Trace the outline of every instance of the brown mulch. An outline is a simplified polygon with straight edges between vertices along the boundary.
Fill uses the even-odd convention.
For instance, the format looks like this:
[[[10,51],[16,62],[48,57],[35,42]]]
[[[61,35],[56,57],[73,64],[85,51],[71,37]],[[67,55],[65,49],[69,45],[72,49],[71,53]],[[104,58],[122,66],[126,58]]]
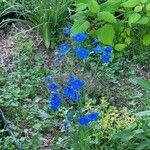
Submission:
[[[11,61],[11,57],[15,52],[17,50],[17,46],[20,40],[21,41],[26,41],[30,39],[32,39],[35,45],[37,46],[41,45],[42,41],[40,37],[37,32],[34,32],[30,26],[21,24],[17,23],[19,24],[13,24],[9,26],[5,27],[2,29],[0,29],[0,66],[5,68],[9,68],[9,65]]]

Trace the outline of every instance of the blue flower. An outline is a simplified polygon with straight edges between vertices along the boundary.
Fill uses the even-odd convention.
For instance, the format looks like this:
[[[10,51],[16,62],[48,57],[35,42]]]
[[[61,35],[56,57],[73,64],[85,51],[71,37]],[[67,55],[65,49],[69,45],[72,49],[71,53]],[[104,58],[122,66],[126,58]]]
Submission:
[[[78,118],[78,122],[81,124],[79,125],[88,125],[90,122],[89,118],[85,116],[81,116]]]
[[[68,122],[66,120],[64,123],[64,129],[67,129],[68,125]]]
[[[109,55],[105,54],[107,55],[102,55],[101,60],[102,58],[102,63],[109,63],[111,60],[111,55]]]
[[[86,59],[88,56],[90,52],[86,49],[84,48],[75,48],[74,50],[76,51],[74,51],[77,56],[81,59]]]
[[[78,119],[78,122],[82,125],[87,125],[91,122],[96,121],[99,119],[99,113],[97,112],[93,112],[84,116],[80,116]]]
[[[111,54],[111,53],[113,50],[113,48],[109,46],[105,48],[106,55],[107,54]]]
[[[64,89],[63,95],[70,98],[70,100],[74,101],[73,102],[77,101],[80,97],[79,95],[72,87],[66,86]]]
[[[67,121],[70,122],[73,120],[73,115],[74,114],[70,113],[68,114],[67,115]]]
[[[57,53],[55,60],[57,64],[60,64],[61,63],[62,55],[58,54]]]
[[[54,83],[51,83],[51,85],[50,83],[48,87],[51,92],[52,92],[56,91],[59,87],[58,84]]]
[[[83,43],[87,38],[88,40],[88,35],[86,33],[82,32],[79,33],[72,37],[72,40],[80,44]]]
[[[103,48],[99,45],[98,45],[94,48],[93,49],[94,52],[99,54],[103,52],[104,52],[104,48]]]
[[[45,80],[46,80],[46,82],[50,83],[52,81],[52,77],[51,76],[47,76]]]
[[[64,27],[63,34],[66,35],[70,35],[71,33],[71,28],[67,27],[65,29]]]
[[[95,37],[92,44],[95,45],[99,43],[99,40],[96,38]]]
[[[68,81],[69,85],[70,85],[76,90],[78,90],[82,88],[83,88],[84,84],[84,82],[79,79],[74,78],[76,77],[70,76],[69,83]]]
[[[50,105],[51,109],[56,110],[57,110],[60,105],[61,105],[62,101],[59,97],[59,95],[55,93],[55,94],[52,95],[52,97],[50,101]]]
[[[91,122],[93,121],[97,121],[99,118],[99,113],[97,112],[93,112],[87,115],[87,116]]]
[[[69,51],[70,47],[67,43],[64,43],[60,45],[60,54],[63,54]]]

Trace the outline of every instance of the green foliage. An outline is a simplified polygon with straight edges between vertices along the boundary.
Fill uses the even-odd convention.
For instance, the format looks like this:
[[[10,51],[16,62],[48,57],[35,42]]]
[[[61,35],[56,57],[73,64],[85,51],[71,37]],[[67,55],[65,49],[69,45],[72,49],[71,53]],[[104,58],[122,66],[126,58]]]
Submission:
[[[48,126],[47,119],[49,116],[47,112],[48,110],[47,101],[48,97],[46,95],[47,91],[44,85],[44,79],[47,74],[50,74],[50,71],[44,67],[43,68],[45,59],[42,52],[37,50],[31,40],[27,41],[29,42],[21,41],[19,44],[17,51],[12,58],[12,62],[9,70],[1,69],[0,73],[0,103],[1,109],[6,112],[7,119],[9,118],[10,122],[10,126],[15,134],[17,139],[19,140],[23,148],[23,149],[27,150],[31,149],[36,150],[40,148],[42,143],[42,138],[41,131]],[[11,137],[5,137],[5,135],[0,136],[0,140],[3,140],[3,145],[2,143],[3,148],[13,150],[14,146],[11,141]]]
[[[4,21],[0,24],[1,26],[13,21],[18,22],[23,22],[23,23],[31,25],[33,28],[38,30],[42,38],[47,49],[51,47],[50,46],[52,47],[51,43],[55,43],[54,42],[59,33],[58,31],[63,27],[65,26],[69,15],[68,8],[70,5],[72,1],[73,0],[49,0],[51,1],[44,0],[28,1],[30,0],[24,1],[25,0],[21,1],[19,0],[11,7],[15,8],[15,12],[16,12],[18,16],[21,16],[25,18],[23,20],[19,19],[10,19],[2,20]],[[5,11],[8,13],[10,13],[10,11]]]
[[[86,126],[81,126],[75,123],[71,123],[69,127],[65,132],[66,132],[64,137],[59,138],[60,143],[58,143],[61,148],[65,149],[84,150],[88,150],[92,149],[93,150],[118,149],[122,149],[126,147],[128,143],[124,143],[119,140],[115,140],[113,137],[115,133],[119,132],[124,129],[127,126],[134,122],[135,118],[132,116],[130,116],[126,108],[125,108],[121,111],[118,110],[114,107],[110,106],[110,104],[105,100],[107,99],[103,98],[101,100],[101,105],[93,106],[92,101],[91,99],[86,99],[85,108],[85,109],[90,110],[95,109],[93,110],[99,111],[101,112],[100,117],[98,123],[91,123],[90,125]]]
[[[72,29],[74,34],[78,31],[87,31],[91,36],[96,37],[99,39],[102,44],[114,46],[116,53],[121,51],[131,44],[133,44],[135,38],[136,32],[136,30],[141,28],[143,29],[140,34],[141,39],[143,38],[143,44],[147,46],[149,46],[150,44],[149,40],[150,16],[150,9],[149,11],[150,1],[130,0],[125,1],[119,0],[108,0],[105,2],[99,2],[95,0],[90,1],[90,5],[89,6],[89,1],[85,2],[80,1],[76,0],[76,7],[77,7],[75,16],[73,14],[74,24]],[[79,27],[75,28],[74,27],[76,23],[83,19],[84,17],[84,22],[88,21],[88,25],[84,28],[83,29]],[[142,44],[140,39],[140,41],[137,41]]]

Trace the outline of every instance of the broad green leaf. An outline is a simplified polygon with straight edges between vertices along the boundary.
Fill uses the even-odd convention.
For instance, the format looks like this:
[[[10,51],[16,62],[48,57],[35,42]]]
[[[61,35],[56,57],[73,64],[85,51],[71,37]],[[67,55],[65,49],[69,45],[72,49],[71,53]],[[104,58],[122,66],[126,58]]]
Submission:
[[[140,0],[129,0],[127,1],[122,4],[124,8],[125,7],[130,8],[137,6],[140,2]]]
[[[114,26],[107,24],[102,27],[98,29],[96,33],[99,40],[104,44],[113,46],[113,41],[115,36],[115,32],[113,27]]]
[[[116,19],[114,15],[109,12],[104,11],[99,13],[98,14],[98,20],[104,20],[105,22],[112,23],[116,23]]]
[[[108,0],[110,1],[106,1],[106,2],[101,4],[101,11],[107,11],[112,13],[116,11],[117,11],[121,4],[122,3],[121,0]]]
[[[149,19],[148,17],[142,17],[138,22],[137,20],[137,24],[141,24],[142,25],[148,24],[150,20]]]
[[[115,45],[115,50],[120,51],[124,50],[127,46],[128,45],[124,44],[119,43]]]
[[[144,4],[145,2],[146,4],[147,0],[140,0],[140,2]]]
[[[134,10],[136,12],[141,12],[143,8],[142,6],[136,6]]]
[[[77,3],[77,7],[76,11],[78,12],[86,9],[87,8],[87,4],[83,3],[79,3],[78,5]]]
[[[146,46],[150,45],[150,34],[145,34],[143,37],[143,44]]]
[[[84,32],[90,27],[90,23],[88,21],[84,20],[79,20],[75,22],[72,27],[72,35],[74,35],[80,32]]]
[[[98,13],[100,10],[100,6],[96,0],[90,0],[88,3],[88,7],[90,11],[90,12],[94,13]]]
[[[134,13],[130,15],[128,21],[128,22],[130,26],[138,21],[141,17],[141,15],[137,13]]]
[[[150,81],[145,80],[141,78],[133,78],[135,79],[131,79],[131,82],[135,84],[138,84],[144,88],[150,90]]]

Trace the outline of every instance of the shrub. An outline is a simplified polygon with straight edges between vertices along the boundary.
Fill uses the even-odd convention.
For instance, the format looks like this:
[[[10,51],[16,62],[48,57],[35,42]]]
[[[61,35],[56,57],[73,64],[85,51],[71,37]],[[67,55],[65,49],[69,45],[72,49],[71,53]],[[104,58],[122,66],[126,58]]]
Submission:
[[[87,31],[90,35],[98,38],[101,43],[102,44],[106,45],[113,46],[116,54],[126,48],[135,41],[134,39],[136,34],[140,33],[138,40],[139,43],[143,42],[144,45],[149,46],[150,44],[150,40],[149,42],[150,36],[149,30],[150,24],[150,12],[149,5],[150,7],[150,2],[146,0],[145,1],[139,0],[130,0],[126,1],[118,0],[108,0],[105,2],[99,2],[98,4],[97,0],[86,0],[84,1],[80,0],[76,0],[76,13],[71,17],[74,19],[74,23],[72,28],[73,34],[72,32],[73,35],[79,32],[83,32]]]

